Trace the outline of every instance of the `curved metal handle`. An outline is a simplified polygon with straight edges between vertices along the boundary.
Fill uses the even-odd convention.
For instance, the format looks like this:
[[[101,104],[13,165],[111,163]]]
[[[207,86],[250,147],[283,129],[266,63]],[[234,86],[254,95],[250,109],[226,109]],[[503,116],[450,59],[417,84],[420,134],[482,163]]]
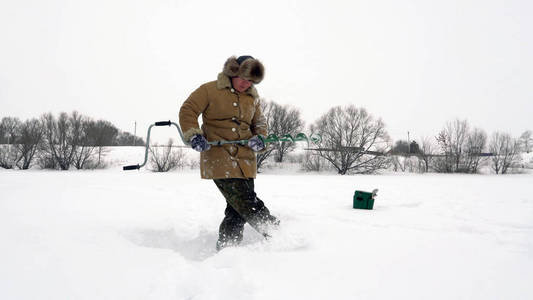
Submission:
[[[174,125],[178,130],[181,139],[185,145],[189,146],[190,144],[189,142],[185,140],[182,132],[180,128],[176,123],[169,121],[159,121],[149,126],[147,133],[146,143],[145,150],[145,155],[143,163],[141,164],[126,166],[122,167],[124,171],[128,170],[132,170],[139,169],[145,166],[148,160],[149,149],[150,141],[150,136],[152,127],[157,126],[169,126]]]
[[[140,167],[137,163],[137,165],[124,166],[123,169],[125,171],[129,170],[133,170],[140,169]]]
[[[172,122],[170,120],[168,121],[163,121],[155,122],[155,126],[170,126]]]

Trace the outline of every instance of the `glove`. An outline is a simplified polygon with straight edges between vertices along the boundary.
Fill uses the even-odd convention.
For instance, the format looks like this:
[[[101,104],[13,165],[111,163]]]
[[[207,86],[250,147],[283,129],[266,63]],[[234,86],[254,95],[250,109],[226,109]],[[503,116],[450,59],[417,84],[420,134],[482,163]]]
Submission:
[[[191,138],[190,143],[193,149],[199,152],[203,152],[209,150],[211,147],[205,137],[199,134],[196,134]]]
[[[265,149],[265,145],[264,141],[258,136],[256,135],[254,136],[248,140],[248,145],[254,152],[258,152],[264,149]]]

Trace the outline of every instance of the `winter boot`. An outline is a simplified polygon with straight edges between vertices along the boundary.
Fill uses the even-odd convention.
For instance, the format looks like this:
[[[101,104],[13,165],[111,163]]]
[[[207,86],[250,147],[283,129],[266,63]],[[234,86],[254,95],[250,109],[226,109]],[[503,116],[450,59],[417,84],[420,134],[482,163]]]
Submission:
[[[242,240],[243,236],[243,232],[246,221],[228,204],[225,211],[225,216],[220,225],[219,230],[219,237],[217,241],[216,246],[217,251],[228,246],[234,246],[239,245]]]

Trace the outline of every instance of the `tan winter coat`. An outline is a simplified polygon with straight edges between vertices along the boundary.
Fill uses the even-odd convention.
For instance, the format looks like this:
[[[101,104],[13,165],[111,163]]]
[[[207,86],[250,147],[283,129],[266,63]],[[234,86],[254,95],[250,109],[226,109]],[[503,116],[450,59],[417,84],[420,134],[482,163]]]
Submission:
[[[232,89],[230,77],[221,72],[216,81],[205,83],[192,93],[181,107],[179,114],[179,123],[187,142],[194,134],[202,134],[210,141],[227,140],[225,141],[248,139],[257,134],[267,136],[266,120],[262,114],[256,89],[253,84],[244,94]],[[206,179],[237,178],[255,178],[257,168],[255,154],[248,146],[234,145],[223,145],[221,146],[212,146],[211,149],[200,154],[200,162],[201,178]],[[200,130],[198,120],[199,115],[202,115],[203,124]]]

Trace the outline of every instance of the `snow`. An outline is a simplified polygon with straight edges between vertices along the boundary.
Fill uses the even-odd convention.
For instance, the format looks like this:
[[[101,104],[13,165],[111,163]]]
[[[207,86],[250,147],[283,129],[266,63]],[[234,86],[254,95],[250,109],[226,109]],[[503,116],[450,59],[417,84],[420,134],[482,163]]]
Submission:
[[[200,179],[199,170],[186,169],[168,173],[154,173],[147,170],[123,172],[118,164],[134,164],[142,160],[143,149],[128,150],[124,148],[110,153],[111,169],[90,171],[0,170],[0,234],[3,238],[0,250],[0,299],[394,299],[533,299],[533,196],[530,192],[533,174],[495,175],[391,174],[366,176],[344,176],[283,171],[281,175],[272,170],[258,175],[256,189],[258,195],[282,222],[280,230],[267,243],[247,225],[242,246],[215,252],[215,242],[225,206],[222,196],[212,181]],[[351,209],[355,189],[369,191],[379,188],[374,210]]]

